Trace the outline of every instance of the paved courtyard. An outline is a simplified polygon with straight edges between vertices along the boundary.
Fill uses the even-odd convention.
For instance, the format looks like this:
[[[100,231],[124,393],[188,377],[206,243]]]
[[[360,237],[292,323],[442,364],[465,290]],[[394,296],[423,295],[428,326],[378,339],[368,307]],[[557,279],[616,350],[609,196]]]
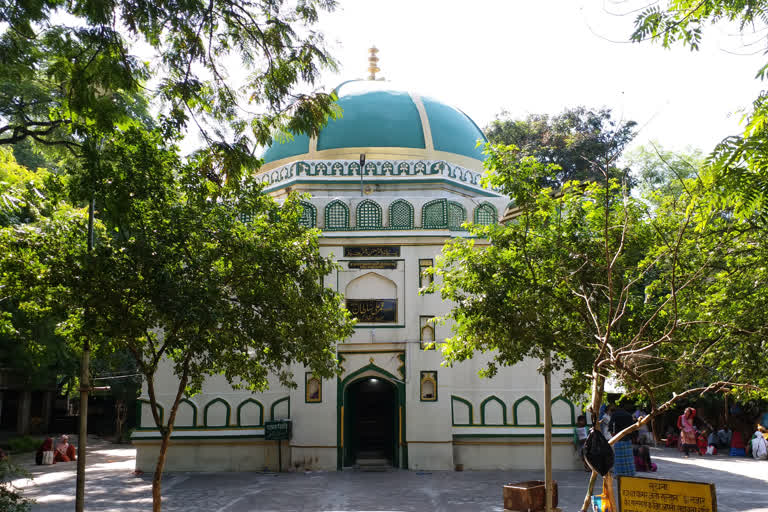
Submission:
[[[384,473],[332,472],[290,473],[174,473],[164,477],[164,511],[240,512],[245,511],[281,512],[288,511],[360,512],[367,511],[419,512],[434,511],[502,511],[501,486],[505,483],[543,477],[543,472],[513,471],[418,472],[414,471],[393,471]],[[682,458],[676,450],[651,449],[659,470],[653,477],[716,483],[719,512],[768,511],[768,462],[722,456]],[[101,440],[89,438],[90,446],[88,459],[86,509],[90,511],[145,511],[151,509],[151,475],[133,475],[135,450],[125,445],[113,445]],[[14,482],[29,496],[37,500],[34,511],[58,511],[74,509],[75,463],[34,466],[32,453],[15,458],[32,472],[34,479]],[[555,471],[563,511],[578,511],[588,478],[587,473],[579,471]]]

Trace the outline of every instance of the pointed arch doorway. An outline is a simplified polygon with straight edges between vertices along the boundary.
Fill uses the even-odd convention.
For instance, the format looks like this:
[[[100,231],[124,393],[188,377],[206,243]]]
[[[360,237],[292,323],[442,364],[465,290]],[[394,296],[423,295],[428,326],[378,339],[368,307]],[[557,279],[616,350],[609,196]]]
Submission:
[[[405,403],[404,382],[396,378],[384,370],[371,364],[355,372],[339,382],[338,388],[337,433],[338,440],[337,461],[337,470],[353,466],[363,459],[377,459],[384,460],[394,468],[407,468],[407,446],[404,441],[405,433]]]

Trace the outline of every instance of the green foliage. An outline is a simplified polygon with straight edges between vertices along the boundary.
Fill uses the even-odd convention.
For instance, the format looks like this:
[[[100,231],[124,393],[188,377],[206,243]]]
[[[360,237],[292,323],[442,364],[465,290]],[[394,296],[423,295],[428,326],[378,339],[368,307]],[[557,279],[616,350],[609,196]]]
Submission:
[[[14,463],[10,457],[7,456],[0,459],[0,511],[6,512],[29,512],[35,500],[24,498],[21,493],[15,490],[11,483],[12,479],[22,477],[31,478],[31,475],[25,470]]]
[[[35,438],[28,436],[22,436],[9,439],[8,444],[12,453],[22,453],[26,452],[35,451],[41,445],[42,441],[41,439]]]
[[[715,389],[740,387],[754,394],[765,395],[768,373],[764,359],[753,355],[765,352],[766,321],[758,312],[764,310],[768,287],[765,245],[760,231],[730,213],[734,205],[721,197],[721,188],[710,173],[690,172],[693,178],[678,177],[673,168],[665,174],[676,178],[674,187],[655,171],[648,174],[647,196],[635,197],[605,170],[603,183],[568,182],[556,193],[539,185],[552,168],[513,147],[499,146],[488,147],[486,183],[499,187],[517,202],[516,216],[506,225],[473,227],[471,233],[490,242],[491,246],[478,248],[473,239],[458,239],[447,243],[433,271],[440,276],[429,288],[456,305],[447,317],[456,323],[444,353],[449,364],[464,360],[479,350],[493,353],[486,374],[529,357],[540,359],[551,351],[554,367],[566,371],[565,389],[573,398],[591,392],[593,406],[599,406],[605,377],[614,376],[632,395],[646,398],[655,412],[682,391],[718,383]]]
[[[743,133],[727,137],[718,144],[705,163],[719,176],[724,191],[733,196],[736,203],[735,213],[744,218],[752,217],[764,223],[768,220],[766,201],[768,194],[768,160],[766,149],[768,145],[768,94],[764,91],[753,101],[752,110],[745,116],[746,124]],[[724,22],[736,22],[741,31],[750,30],[755,24],[764,25],[768,20],[768,2],[761,0],[673,0],[666,8],[651,6],[641,12],[636,19],[632,40],[638,42],[648,39],[659,42],[666,48],[678,44],[687,46],[692,50],[698,50],[702,40],[703,29],[706,25]],[[757,73],[757,78],[764,79],[768,68],[766,63]]]
[[[286,1],[216,0],[209,2],[166,0],[149,2],[85,0],[73,3],[56,0],[21,2],[0,0],[0,22],[5,27],[0,37],[0,145],[32,140],[42,145],[63,147],[78,155],[86,134],[106,133],[138,124],[151,125],[143,90],[150,76],[158,84],[157,95],[162,101],[163,119],[182,131],[193,117],[216,154],[225,151],[230,160],[253,162],[253,144],[268,145],[275,129],[314,134],[336,112],[333,94],[296,94],[293,89],[303,84],[314,84],[322,68],[336,66],[323,47],[323,38],[314,28],[320,11],[334,9],[335,0],[306,0],[294,4]],[[249,74],[241,88],[233,84],[226,67],[238,66]],[[156,54],[151,64],[133,52],[139,46]],[[238,182],[239,166],[231,166],[221,173]]]
[[[632,121],[617,121],[611,118],[611,113],[609,109],[593,110],[582,107],[575,107],[555,116],[543,115],[530,115],[524,120],[512,120],[507,112],[502,112],[485,130],[490,143],[516,146],[523,155],[533,157],[537,162],[558,166],[549,174],[540,176],[541,185],[558,187],[571,180],[594,181],[603,179],[602,168],[610,161],[610,175],[619,179],[626,178],[624,170],[615,167],[613,162],[635,135],[634,130],[636,123]]]

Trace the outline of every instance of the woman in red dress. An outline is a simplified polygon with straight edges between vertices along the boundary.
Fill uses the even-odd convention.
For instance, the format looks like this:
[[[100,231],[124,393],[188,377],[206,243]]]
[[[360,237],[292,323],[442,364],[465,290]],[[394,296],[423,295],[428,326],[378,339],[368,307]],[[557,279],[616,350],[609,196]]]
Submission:
[[[68,443],[68,435],[62,435],[57,443],[54,458],[54,462],[68,462],[76,460],[76,449],[74,445]]]

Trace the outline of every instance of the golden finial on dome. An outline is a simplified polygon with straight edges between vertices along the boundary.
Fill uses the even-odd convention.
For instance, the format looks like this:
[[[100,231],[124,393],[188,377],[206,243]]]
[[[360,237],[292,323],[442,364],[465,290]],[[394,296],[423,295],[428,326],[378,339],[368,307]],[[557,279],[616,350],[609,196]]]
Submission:
[[[369,57],[368,59],[369,65],[368,69],[369,73],[368,80],[377,80],[376,73],[380,71],[380,69],[377,64],[379,59],[376,55],[379,51],[374,44],[369,50]]]

